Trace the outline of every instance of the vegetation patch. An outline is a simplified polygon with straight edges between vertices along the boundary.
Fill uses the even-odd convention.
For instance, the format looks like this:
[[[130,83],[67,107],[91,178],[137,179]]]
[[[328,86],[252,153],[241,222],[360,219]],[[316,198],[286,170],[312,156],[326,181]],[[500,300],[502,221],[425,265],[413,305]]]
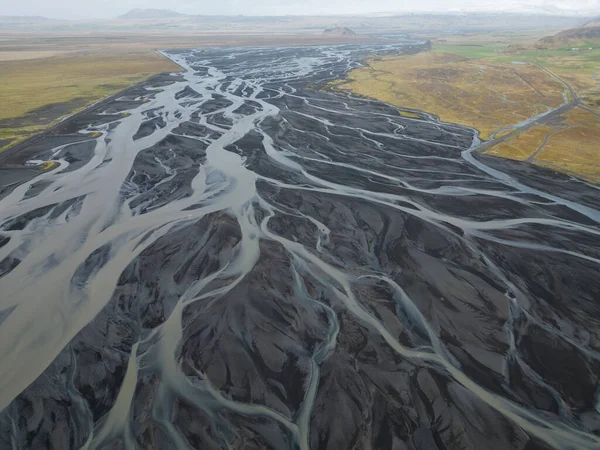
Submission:
[[[485,152],[490,155],[529,162],[563,172],[576,175],[582,178],[595,183],[600,182],[600,150],[598,146],[600,139],[600,116],[584,107],[578,107],[570,110],[562,115],[559,120],[550,121],[509,137]]]
[[[486,152],[487,154],[521,161],[525,161],[529,158],[542,146],[547,135],[553,131],[553,128],[546,126],[537,126],[525,132],[515,134],[511,138],[496,145]]]
[[[571,126],[558,130],[550,136],[546,145],[535,157],[534,162],[557,170],[581,175],[585,179],[593,182],[600,183],[600,118],[589,113],[588,119]]]
[[[555,108],[564,102],[562,85],[537,67],[529,64],[518,65],[482,60],[471,60],[460,55],[434,52],[423,52],[415,55],[392,57],[369,61],[368,66],[351,71],[347,79],[335,84],[337,89],[346,89],[364,96],[380,99],[388,103],[412,109],[418,109],[435,114],[443,121],[462,124],[480,129],[482,139],[487,139],[493,131],[524,121],[551,108]]]
[[[0,150],[5,149],[52,126],[63,118],[121,90],[146,79],[156,73],[181,70],[178,66],[155,52],[128,54],[124,53],[106,54],[65,54],[50,58],[4,61],[0,62],[0,140],[7,142]]]
[[[556,47],[540,46],[540,31],[522,34],[465,34],[433,39],[433,50],[415,55],[400,56],[369,60],[365,66],[351,72],[346,79],[333,83],[333,87],[380,100],[405,108],[424,111],[437,115],[442,121],[462,124],[478,129],[482,139],[493,138],[496,144],[487,148],[486,154],[529,162],[579,176],[589,181],[600,182],[600,129],[600,44],[592,42],[583,42],[581,47]],[[552,120],[537,119],[535,126],[518,131],[520,124],[562,105],[567,101],[580,102],[584,108],[574,108]]]
[[[49,171],[54,169],[59,166],[59,163],[56,161],[47,161],[43,163],[38,167],[43,171]]]
[[[422,115],[418,113],[410,111],[404,110],[398,110],[398,114],[403,117],[410,118],[418,119],[422,118]]]

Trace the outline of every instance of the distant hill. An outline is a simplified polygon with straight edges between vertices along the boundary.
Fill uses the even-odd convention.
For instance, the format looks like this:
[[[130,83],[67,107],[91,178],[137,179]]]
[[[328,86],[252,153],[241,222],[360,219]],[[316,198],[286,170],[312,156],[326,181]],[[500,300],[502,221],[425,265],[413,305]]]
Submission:
[[[226,30],[233,33],[305,33],[310,34],[321,33],[328,28],[332,30],[323,35],[349,37],[354,35],[353,31],[341,31],[345,29],[356,31],[360,37],[376,34],[391,34],[422,33],[429,34],[466,32],[473,33],[481,31],[488,32],[519,31],[539,29],[565,29],[575,27],[581,27],[586,20],[592,20],[594,15],[585,19],[580,17],[499,13],[457,13],[451,14],[409,13],[393,15],[342,15],[318,16],[227,16],[184,14],[171,10],[137,8],[117,18],[88,20],[42,20],[42,18],[12,18],[10,22],[0,20],[1,30],[38,31],[96,31],[147,32],[156,31],[172,33],[203,32],[222,32]]]
[[[553,36],[550,36],[542,39],[535,44],[535,47],[540,49],[549,48],[572,47],[577,47],[592,43],[600,45],[600,19],[586,23],[584,26],[563,31]]]
[[[584,28],[589,27],[600,27],[600,17],[598,17],[594,19],[585,23],[583,26]]]
[[[121,19],[135,20],[148,19],[159,19],[172,18],[186,16],[185,14],[179,13],[175,11],[163,9],[134,9],[118,17]]]
[[[565,48],[578,48],[596,47],[600,46],[600,17],[587,22],[580,26],[562,31],[554,35],[545,37],[533,43],[527,44],[514,44],[509,46],[503,53],[510,54],[515,54],[524,51],[533,49],[540,50],[545,50]]]
[[[0,24],[32,24],[42,22],[49,22],[53,20],[45,17],[39,16],[4,16],[0,15]]]
[[[358,36],[355,32],[350,29],[346,27],[338,27],[334,28],[326,29],[323,34],[329,36],[345,36],[343,37]]]

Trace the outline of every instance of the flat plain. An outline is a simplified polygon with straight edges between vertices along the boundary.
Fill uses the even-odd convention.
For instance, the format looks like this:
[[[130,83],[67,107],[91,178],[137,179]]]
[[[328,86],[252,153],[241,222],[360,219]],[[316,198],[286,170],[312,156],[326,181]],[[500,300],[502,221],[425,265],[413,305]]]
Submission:
[[[593,42],[585,43],[585,47],[553,48],[539,48],[540,32],[512,33],[465,34],[435,39],[431,51],[414,55],[396,56],[366,60],[365,66],[351,72],[345,79],[331,85],[335,88],[378,99],[397,106],[423,110],[438,116],[440,120],[469,126],[479,130],[481,138],[488,141],[483,148],[488,154],[537,164],[595,182],[600,182],[600,155],[596,142],[600,142],[600,131],[598,124],[600,117],[600,85],[597,80],[600,69],[600,45]],[[564,127],[565,120],[575,120],[577,126]],[[575,111],[566,111],[579,105],[583,107]]]
[[[307,45],[321,43],[342,43],[356,40],[339,37],[326,37],[318,35],[226,34],[161,34],[123,33],[119,34],[59,33],[13,33],[0,34],[0,152],[55,125],[66,117],[84,109],[91,104],[117,93],[158,73],[180,71],[178,66],[158,53],[160,49],[256,45]]]
[[[2,61],[0,65],[0,150],[42,131],[68,115],[85,108],[92,103],[116,93],[157,73],[180,70],[177,66],[155,52],[129,54],[62,54],[50,57],[22,60]]]
[[[600,151],[598,142],[600,137],[600,115],[594,111],[584,106],[578,106],[544,123],[533,127],[523,132],[518,132],[508,136],[500,143],[490,148],[487,153],[494,156],[505,157],[521,161],[526,161],[574,175],[592,182],[600,182]]]
[[[551,77],[532,65],[519,65],[503,64],[481,60],[472,60],[460,55],[435,52],[426,52],[415,55],[392,57],[369,61],[368,66],[351,72],[348,78],[334,86],[411,109],[420,109],[438,115],[441,120],[476,127],[481,131],[482,138],[487,139],[492,132],[526,120],[549,109],[559,106],[563,101],[562,86]]]

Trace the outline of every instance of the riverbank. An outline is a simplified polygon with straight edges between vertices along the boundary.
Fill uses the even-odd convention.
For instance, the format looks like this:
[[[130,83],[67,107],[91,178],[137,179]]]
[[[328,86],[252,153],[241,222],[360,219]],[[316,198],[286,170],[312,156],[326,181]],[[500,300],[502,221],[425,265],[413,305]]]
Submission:
[[[473,60],[459,55],[429,51],[414,55],[398,56],[369,60],[365,66],[351,72],[346,79],[335,85],[335,87],[411,109],[422,110],[437,116],[443,121],[466,125],[480,130],[482,139],[488,139],[494,131],[523,121],[545,111],[560,106],[564,101],[561,85],[534,66],[500,64],[482,60]]]
[[[479,130],[481,139],[489,141],[481,148],[490,155],[528,162],[582,178],[587,181],[600,182],[600,160],[594,143],[600,139],[600,117],[598,110],[580,100],[581,93],[589,92],[592,74],[587,66],[579,71],[569,66],[570,60],[556,52],[513,54],[502,53],[501,48],[509,46],[510,40],[502,44],[489,38],[469,36],[461,47],[460,40],[433,44],[433,50],[417,54],[369,59],[364,66],[349,73],[347,78],[332,84],[334,88],[373,98],[408,109],[421,110],[439,117],[442,121],[465,125]],[[572,118],[569,110],[582,104]]]
[[[178,66],[160,54],[157,50],[169,48],[195,48],[219,46],[267,45],[305,45],[373,41],[367,37],[352,40],[341,37],[326,37],[310,35],[284,35],[202,34],[167,35],[138,33],[108,34],[60,33],[43,34],[33,33],[0,33],[0,153],[52,127],[71,115],[143,81],[156,74],[180,71]]]
[[[4,52],[4,61],[0,61],[0,151],[5,150],[57,124],[65,118],[123,90],[139,83],[158,73],[179,71],[179,67],[156,52],[148,49],[125,52],[120,52],[110,47],[96,53],[83,50],[73,50],[67,45],[63,45],[63,50],[57,50],[49,57],[46,52],[34,52],[28,60],[29,52],[17,49],[12,52]],[[5,42],[1,47],[10,48]],[[6,60],[11,57],[16,59]]]

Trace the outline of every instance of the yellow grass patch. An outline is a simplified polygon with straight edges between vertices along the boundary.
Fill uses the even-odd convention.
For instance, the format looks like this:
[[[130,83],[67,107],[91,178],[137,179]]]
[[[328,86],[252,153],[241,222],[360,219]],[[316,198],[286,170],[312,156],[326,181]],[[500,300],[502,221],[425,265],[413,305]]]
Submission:
[[[0,119],[20,117],[31,111],[49,104],[67,102],[74,99],[85,99],[93,101],[116,92],[124,88],[141,81],[153,74],[160,72],[179,70],[179,67],[157,54],[150,53],[146,55],[81,55],[44,59],[5,62],[0,65]]]
[[[514,130],[514,128],[510,128],[501,132],[497,132],[495,135],[496,140],[497,139],[507,135],[513,132]]]
[[[57,167],[58,167],[59,163],[55,161],[47,161],[43,163],[38,167],[43,171],[48,171],[52,170]]]
[[[529,161],[600,183],[600,117],[582,108],[574,108],[557,118],[514,135],[514,126],[551,108],[555,108],[564,103],[563,93],[570,85],[578,94],[585,104],[600,108],[600,83],[597,79],[600,69],[595,50],[584,54],[560,50],[541,52],[526,49],[516,53],[504,54],[502,48],[506,41],[493,41],[489,35],[486,40],[478,41],[478,36],[463,36],[445,39],[434,44],[436,49],[456,49],[457,54],[431,52],[368,61],[368,65],[351,72],[346,80],[335,83],[335,87],[404,107],[436,114],[443,121],[466,125],[480,130],[482,139],[487,139],[493,131],[510,128],[496,134],[495,138],[507,138],[486,151],[487,154],[523,161]]]
[[[443,121],[462,124],[479,129],[483,138],[487,139],[491,132],[523,121],[545,111],[548,107],[555,108],[564,102],[562,94],[563,86],[544,72],[532,65],[519,65],[481,60],[472,60],[456,55],[433,52],[427,52],[414,55],[386,58],[370,61],[368,66],[350,72],[348,79],[334,85],[338,88],[350,90],[358,94],[378,99],[394,105],[430,112],[437,115]]]
[[[534,157],[533,163],[559,171],[573,174],[593,182],[600,182],[600,117],[582,108],[576,107],[563,114],[559,120],[553,120],[551,125],[538,125],[490,148],[485,152],[489,155],[524,161],[533,156],[536,151],[541,148],[540,152]],[[546,140],[546,144],[542,146]]]
[[[422,117],[420,114],[408,111],[400,110],[398,110],[398,114],[403,117],[410,118],[415,118],[417,119]]]
[[[63,117],[143,80],[156,73],[178,71],[180,67],[158,54],[153,52],[129,54],[98,54],[94,55],[74,54],[42,59],[11,61],[0,62],[0,121],[1,127],[0,140],[13,141],[7,147],[48,127]],[[50,107],[51,110],[40,109]]]
[[[537,126],[517,135],[511,139],[494,146],[486,152],[488,155],[503,157],[516,160],[523,161],[529,158],[543,143],[547,135],[554,130],[547,126]]]
[[[560,170],[581,175],[585,179],[596,182],[600,182],[600,117],[599,119],[559,131],[552,135],[544,148],[535,158],[535,163]]]
[[[29,60],[33,59],[48,58],[57,56],[65,54],[65,52],[59,51],[43,51],[45,50],[37,51],[0,51],[0,62],[9,61]]]
[[[12,145],[38,133],[42,132],[46,127],[42,125],[38,125],[34,126],[10,127],[0,127],[0,152],[8,148]]]

